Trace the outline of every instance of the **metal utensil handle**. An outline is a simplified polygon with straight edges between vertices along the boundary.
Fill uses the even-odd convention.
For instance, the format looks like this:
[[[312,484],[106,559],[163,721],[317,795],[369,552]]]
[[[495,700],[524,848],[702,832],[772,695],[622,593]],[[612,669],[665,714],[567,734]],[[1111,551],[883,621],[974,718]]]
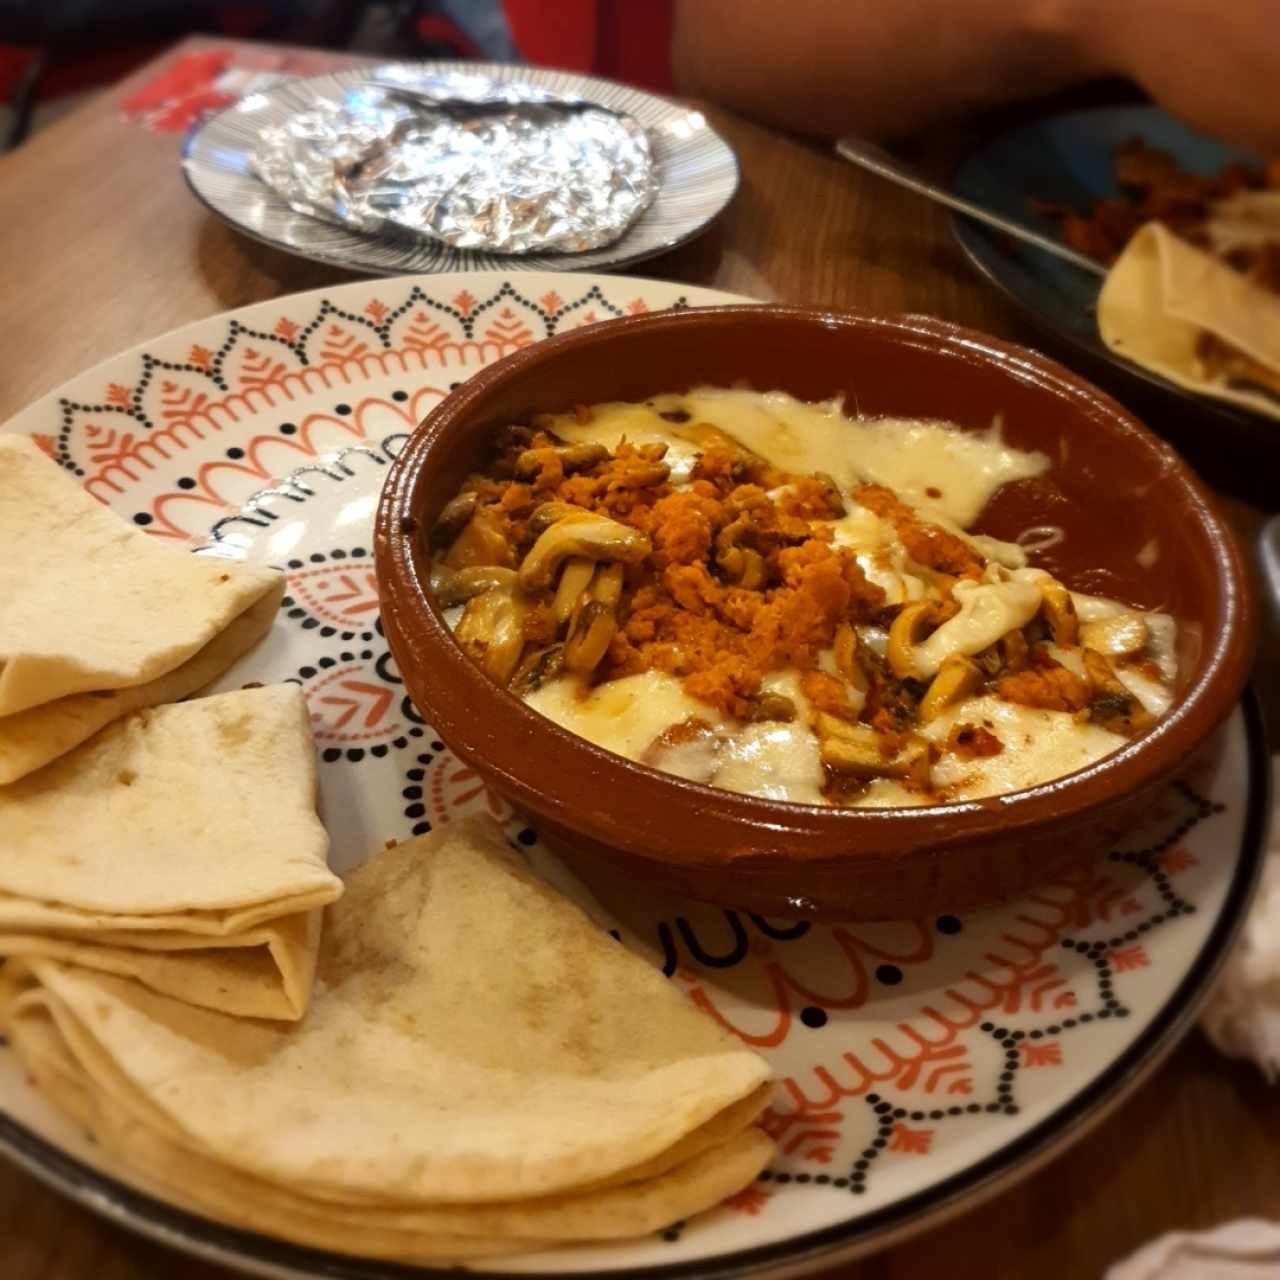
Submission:
[[[1079,253],[1060,242],[966,200],[921,177],[874,145],[853,137],[837,141],[836,150],[841,156],[859,166],[947,207],[1035,246],[1097,276],[1106,276],[1106,268],[1094,259]]]

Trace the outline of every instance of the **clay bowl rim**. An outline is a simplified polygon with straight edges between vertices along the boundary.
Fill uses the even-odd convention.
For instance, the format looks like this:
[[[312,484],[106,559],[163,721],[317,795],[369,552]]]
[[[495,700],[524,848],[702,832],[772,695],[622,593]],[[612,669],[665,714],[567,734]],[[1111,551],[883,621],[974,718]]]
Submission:
[[[1019,345],[927,316],[881,316],[850,310],[770,304],[736,304],[630,316],[555,335],[514,352],[475,374],[437,405],[406,442],[387,477],[375,521],[375,560],[385,627],[398,663],[412,665],[429,653],[432,693],[420,710],[453,751],[524,808],[607,845],[633,846],[641,829],[646,857],[688,863],[676,821],[681,810],[718,829],[722,838],[700,855],[700,861],[835,859],[843,863],[944,849],[1095,814],[1102,815],[1147,785],[1174,776],[1190,750],[1224,721],[1244,689],[1250,664],[1254,609],[1239,553],[1201,481],[1170,447],[1109,396],[1056,362]],[[672,330],[739,320],[876,332],[947,358],[988,366],[998,378],[1015,378],[1070,403],[1098,428],[1138,442],[1151,459],[1151,475],[1177,483],[1218,570],[1217,632],[1208,636],[1199,676],[1170,711],[1144,734],[1081,771],[1024,790],[978,800],[920,807],[847,809],[762,799],[688,781],[610,753],[552,722],[491,681],[459,646],[427,593],[426,556],[418,552],[423,490],[429,487],[433,454],[441,440],[485,418],[485,405],[496,390],[518,381],[535,366],[622,341],[638,328]],[[644,804],[625,804],[635,821],[564,799],[566,775],[589,775],[597,794],[650,797]],[[487,737],[474,729],[488,718],[509,731]],[[653,829],[656,812],[668,814],[665,836]],[[547,749],[529,750],[528,742],[540,737]],[[407,689],[420,686],[405,670]]]

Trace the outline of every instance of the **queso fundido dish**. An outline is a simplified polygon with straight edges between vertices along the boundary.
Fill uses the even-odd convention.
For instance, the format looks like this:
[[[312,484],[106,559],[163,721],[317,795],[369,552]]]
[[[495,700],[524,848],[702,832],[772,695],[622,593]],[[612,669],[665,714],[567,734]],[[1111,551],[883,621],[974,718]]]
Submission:
[[[1038,527],[1012,543],[967,532],[998,489],[1045,473],[1050,459],[1005,445],[998,424],[978,435],[933,421],[850,419],[838,402],[807,404],[780,393],[703,388],[684,394],[578,408],[498,432],[487,466],[468,478],[433,528],[432,591],[461,645],[492,676],[542,714],[600,746],[677,776],[768,799],[859,807],[937,804],[1017,791],[1073,772],[1114,751],[1169,708],[1175,668],[1173,619],[1071,591],[1034,561],[1055,531]]]

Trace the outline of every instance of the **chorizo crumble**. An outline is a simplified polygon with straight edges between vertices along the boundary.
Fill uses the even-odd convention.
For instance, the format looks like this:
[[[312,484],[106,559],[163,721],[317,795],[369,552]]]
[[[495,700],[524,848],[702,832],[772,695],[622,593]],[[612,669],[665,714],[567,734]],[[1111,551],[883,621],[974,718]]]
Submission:
[[[1144,644],[1102,645],[1082,663],[1070,593],[1040,570],[1022,570],[1018,588],[1032,605],[979,650],[959,646],[931,664],[920,657],[945,625],[964,622],[971,591],[999,591],[1012,575],[985,557],[969,537],[931,521],[888,488],[866,483],[845,494],[829,475],[789,475],[714,427],[675,410],[660,416],[702,447],[688,476],[673,484],[665,443],[570,443],[555,435],[547,418],[500,431],[484,472],[470,476],[439,518],[432,533],[433,587],[442,607],[466,605],[455,627],[459,641],[492,676],[523,696],[568,673],[578,677],[579,694],[652,670],[675,677],[687,695],[710,711],[668,727],[640,759],[714,736],[710,712],[741,723],[790,722],[804,715],[819,743],[828,801],[844,804],[877,778],[891,778],[931,796],[931,767],[945,755],[968,762],[998,756],[1006,746],[991,725],[958,720],[932,742],[921,736],[923,724],[967,699],[984,696],[1133,734],[1151,722],[1141,703],[1116,676],[1128,665],[1159,672]],[[874,514],[895,536],[927,597],[892,602],[833,530],[851,503]],[[794,698],[765,686],[780,671],[798,675]],[[578,405],[575,422],[590,424],[592,409]]]

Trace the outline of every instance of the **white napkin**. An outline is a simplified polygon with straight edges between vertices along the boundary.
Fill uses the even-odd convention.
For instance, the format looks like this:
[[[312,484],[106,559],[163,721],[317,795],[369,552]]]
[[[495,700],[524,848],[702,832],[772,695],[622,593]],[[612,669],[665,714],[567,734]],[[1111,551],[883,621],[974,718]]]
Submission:
[[[1280,1274],[1280,1225],[1257,1219],[1242,1219],[1203,1233],[1174,1232],[1159,1237],[1125,1260],[1112,1266],[1106,1273],[1105,1280],[1261,1280],[1262,1276]]]
[[[1273,822],[1258,893],[1234,950],[1227,960],[1217,988],[1202,1014],[1200,1026],[1218,1049],[1229,1056],[1251,1058],[1273,1084],[1280,1073],[1280,822]],[[1280,756],[1272,756],[1273,786],[1280,795]]]

